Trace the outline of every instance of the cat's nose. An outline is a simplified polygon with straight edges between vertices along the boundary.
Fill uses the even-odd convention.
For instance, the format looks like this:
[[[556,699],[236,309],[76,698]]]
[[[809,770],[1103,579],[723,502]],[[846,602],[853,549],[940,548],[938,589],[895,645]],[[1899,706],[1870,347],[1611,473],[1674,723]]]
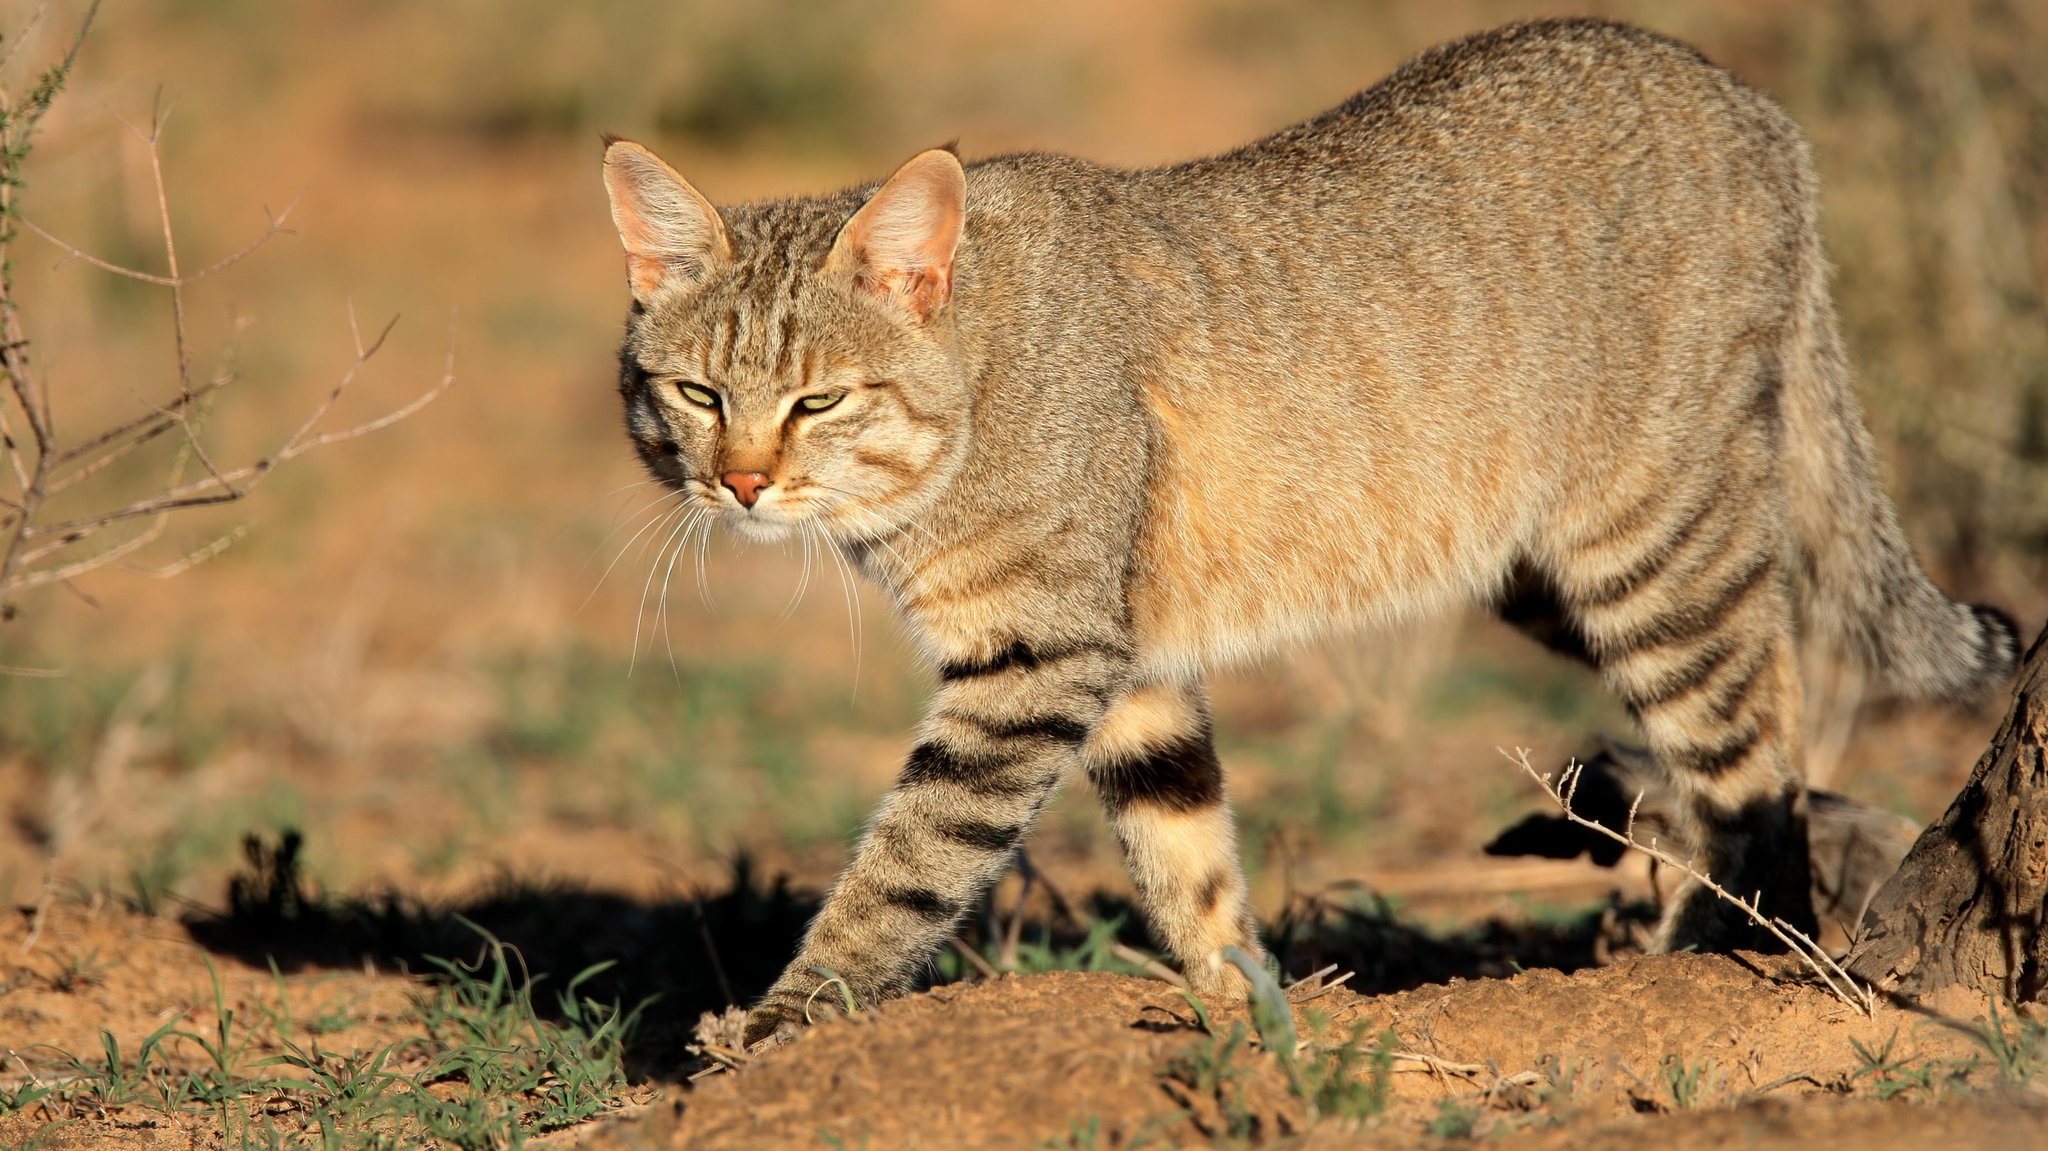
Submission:
[[[736,471],[725,473],[722,478],[723,485],[732,491],[741,504],[749,509],[754,506],[762,489],[771,486],[772,480],[767,474],[760,472],[741,472]]]

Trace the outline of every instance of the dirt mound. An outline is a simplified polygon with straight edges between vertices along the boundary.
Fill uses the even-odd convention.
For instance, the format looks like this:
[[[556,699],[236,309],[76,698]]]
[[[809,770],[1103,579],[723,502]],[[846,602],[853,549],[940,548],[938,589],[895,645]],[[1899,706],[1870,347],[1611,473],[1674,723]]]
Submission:
[[[850,1146],[998,1147],[1065,1133],[1068,1116],[1118,1117],[1140,1122],[1175,1105],[1158,1087],[1157,1068],[1190,1041],[1189,1009],[1172,988],[1162,983],[1102,974],[1058,973],[946,988],[895,1002],[855,1020],[823,1026],[745,1072],[712,1080],[690,1094],[666,1145],[706,1148],[817,1144],[822,1131]]]
[[[1586,1127],[1565,1128],[1500,1141],[1496,1146],[1513,1151],[1642,1151],[1647,1147],[1668,1147],[1699,1151],[1727,1149],[1796,1148],[1800,1151],[1868,1151],[1940,1148],[1944,1151],[2011,1151],[2038,1145],[2048,1127],[2048,1107],[2022,1099],[1971,1099],[1926,1106],[1858,1100],[1813,1100],[1796,1104],[1768,1101],[1720,1112],[1663,1115]],[[1304,1143],[1303,1148],[1372,1146],[1361,1141],[1317,1138]]]
[[[1181,994],[1159,982],[1106,974],[1053,973],[947,986],[820,1026],[741,1071],[685,1085],[636,1078],[622,1099],[649,1103],[638,1119],[602,1121],[536,1137],[606,1151],[654,1148],[1115,1148],[1179,1146],[1442,1147],[1448,1134],[1531,1151],[1779,1146],[1810,1148],[2031,1146],[2048,1122],[2042,1095],[2004,1095],[1978,1019],[1945,1020],[1889,1009],[1864,1019],[1811,985],[1785,960],[1684,955],[1634,959],[1571,973],[1535,969],[1506,979],[1455,980],[1371,997],[1333,989],[1297,1005],[1297,1026],[1327,1043],[1353,1036],[1370,1048],[1391,1031],[1390,1059],[1359,1059],[1346,1074],[1373,1095],[1364,1123],[1312,1122],[1301,1092],[1271,1054],[1230,1036],[1242,1012],[1216,1012],[1206,1029]],[[250,1039],[242,1061],[259,1074],[283,1035],[344,1055],[420,1043],[423,982],[380,966],[277,971],[197,946],[174,925],[104,904],[63,902],[0,922],[0,1091],[82,1074],[61,1050],[91,1058],[106,1027],[132,1064],[143,1036],[168,1022],[205,1036],[231,1016]],[[237,1145],[206,1108],[42,1111],[33,1106],[0,1119],[0,1146],[123,1148]],[[186,1063],[199,1055],[189,1042],[171,1054]]]
[[[736,1074],[713,1079],[645,1120],[597,1135],[587,1146],[723,1148],[798,1146],[971,1148],[1206,1143],[1220,1134],[1258,1139],[1307,1134],[1310,1146],[1410,1146],[1443,1134],[1489,1134],[1531,1147],[1616,1147],[1646,1139],[1689,1148],[1828,1138],[1801,1146],[1984,1145],[2021,1129],[2037,1131],[2048,1113],[2005,1099],[1935,1107],[1841,1105],[1835,1096],[1873,1083],[1851,1040],[1917,1067],[1962,1074],[1975,1047],[1963,1032],[1888,1009],[1872,1020],[1855,1016],[1777,961],[1684,955],[1647,958],[1569,975],[1545,971],[1367,998],[1334,991],[1296,1009],[1302,1027],[1320,1022],[1326,1035],[1395,1033],[1401,1053],[1392,1063],[1391,1097],[1381,1117],[1355,1130],[1314,1127],[1271,1056],[1240,1048],[1220,1087],[1186,1070],[1221,1045],[1199,1029],[1187,1003],[1168,986],[1110,974],[1052,974],[940,990],[892,1003],[854,1021],[831,1023]],[[1235,1017],[1219,1013],[1211,1028],[1224,1033]],[[1568,1123],[1571,1136],[1545,1132]]]

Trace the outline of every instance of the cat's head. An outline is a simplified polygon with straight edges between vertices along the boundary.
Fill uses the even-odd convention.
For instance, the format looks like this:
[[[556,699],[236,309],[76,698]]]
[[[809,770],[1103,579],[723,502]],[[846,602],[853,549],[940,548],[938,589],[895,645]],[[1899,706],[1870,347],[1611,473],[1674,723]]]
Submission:
[[[965,179],[959,160],[947,149],[918,154],[868,196],[785,200],[719,211],[668,165],[638,144],[615,139],[606,146],[604,177],[626,260],[633,305],[621,357],[626,426],[651,472],[744,537],[775,540],[810,522],[841,543],[889,534],[926,508],[959,464],[967,431],[968,392],[954,348],[951,302],[954,259],[964,220]]]

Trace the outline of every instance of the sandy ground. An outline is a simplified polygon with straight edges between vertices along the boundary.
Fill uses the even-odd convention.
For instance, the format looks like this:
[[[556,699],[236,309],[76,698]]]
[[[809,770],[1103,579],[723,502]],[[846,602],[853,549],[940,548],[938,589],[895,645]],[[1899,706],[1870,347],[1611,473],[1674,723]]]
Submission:
[[[1309,1147],[1408,1147],[1443,1144],[1431,1126],[1461,1115],[1465,1132],[1507,1147],[2017,1147],[2048,1125],[2048,1095],[1998,1089],[1964,1004],[1950,1020],[1890,1007],[1859,1017],[1781,958],[1678,955],[1634,958],[1569,974],[1545,969],[1361,996],[1339,986],[1295,1007],[1303,1035],[1395,1037],[1390,1102],[1366,1124],[1314,1123],[1271,1056],[1254,1048],[1234,1051],[1223,1086],[1206,1088],[1185,1070],[1191,1054],[1214,1050],[1243,1013],[1218,1009],[1204,1034],[1186,1000],[1168,984],[1123,975],[1067,972],[949,985],[815,1028],[787,1047],[690,1083],[673,1070],[645,1077],[627,1114],[544,1136],[544,1143],[607,1149],[836,1146],[883,1148],[1105,1147],[1270,1144]],[[63,1073],[50,1048],[95,1052],[105,1028],[130,1052],[141,1036],[172,1019],[201,1034],[218,1024],[217,1002],[244,1020],[287,1009],[301,1030],[323,1016],[345,1020],[318,1040],[331,1051],[370,1050],[405,1035],[416,980],[375,966],[311,966],[285,975],[200,948],[180,924],[86,903],[45,907],[33,944],[34,911],[10,916],[0,934],[0,1048],[13,1072]],[[125,1108],[44,1131],[48,1148],[218,1146],[212,1123]],[[1885,1046],[1912,1066],[1975,1067],[1937,1098],[1916,1091],[1881,1104],[1861,1053]],[[46,1117],[27,1112],[0,1122],[0,1147],[44,1130]],[[87,955],[99,960],[90,978],[67,985],[59,976]],[[1673,1086],[1673,1069],[1693,1076],[1684,1092]]]

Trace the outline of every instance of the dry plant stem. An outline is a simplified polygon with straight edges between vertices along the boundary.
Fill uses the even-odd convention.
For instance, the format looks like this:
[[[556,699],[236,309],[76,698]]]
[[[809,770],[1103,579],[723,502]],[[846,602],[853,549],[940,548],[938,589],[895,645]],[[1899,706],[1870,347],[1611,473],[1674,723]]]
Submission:
[[[9,422],[0,417],[0,437],[21,490],[20,498],[9,501],[15,509],[4,551],[0,551],[0,600],[4,600],[36,507],[41,502],[40,484],[48,478],[54,439],[50,424],[47,392],[32,373],[26,351],[28,344],[12,289],[10,231],[4,221],[15,218],[16,180],[0,180],[0,369],[32,435],[36,458],[32,468],[22,460],[22,448]],[[22,154],[57,90],[50,80],[39,86],[17,109],[11,92],[0,87],[0,105],[7,108],[5,139],[0,139],[0,146],[12,154]],[[99,0],[95,0],[86,11],[74,40],[52,75],[57,85],[69,72],[96,15]]]
[[[1189,985],[1182,975],[1146,953],[1121,943],[1111,943],[1108,949],[1115,957],[1144,971],[1148,976],[1176,987],[1184,991],[1189,990]]]
[[[1600,834],[1692,878],[1717,897],[1741,909],[1749,919],[1791,949],[1839,1000],[1866,1017],[1874,1013],[1875,993],[1848,973],[1839,963],[1807,935],[1781,919],[1766,917],[1758,909],[1758,896],[1746,900],[1731,894],[1688,860],[1681,860],[1658,847],[1654,838],[1647,845],[1634,837],[1635,812],[1642,799],[1640,792],[1631,806],[1626,827],[1621,833],[1579,815],[1571,808],[1582,766],[1573,760],[1556,776],[1538,772],[1529,761],[1528,749],[1518,748],[1511,754],[1502,749],[1502,754],[1517,765],[1547,794],[1569,821]]]
[[[31,33],[46,14],[49,7],[49,0],[43,0],[30,14],[13,36],[13,42],[0,53],[0,70],[4,70],[27,41]]]
[[[339,380],[276,451],[241,466],[221,467],[204,448],[195,423],[207,399],[234,380],[227,374],[193,385],[185,290],[194,283],[241,262],[283,231],[291,209],[267,215],[267,227],[246,246],[192,273],[182,270],[161,155],[167,113],[159,100],[146,129],[127,124],[147,150],[167,271],[161,275],[112,263],[69,244],[15,213],[16,182],[0,180],[0,218],[20,224],[65,252],[58,267],[75,260],[119,276],[165,288],[170,292],[175,359],[175,393],[169,400],[69,445],[58,438],[47,378],[33,369],[12,279],[0,271],[0,368],[11,404],[0,402],[0,438],[18,491],[0,497],[0,603],[28,590],[65,581],[120,561],[161,537],[171,512],[239,501],[280,465],[317,448],[363,436],[405,419],[438,397],[453,381],[453,320],[443,374],[436,384],[400,408],[345,429],[315,435],[316,428],[384,343],[396,319],[365,343],[351,304],[348,315],[356,355]],[[182,438],[169,477],[156,491],[59,522],[45,523],[38,519],[51,497],[99,473],[172,430]],[[0,103],[8,107],[4,145],[15,157],[23,154],[54,89],[47,84],[18,106],[0,89]],[[146,570],[157,576],[174,575],[221,552],[243,533],[238,528],[164,566]],[[149,522],[138,531],[87,556],[65,553],[108,529],[141,519]],[[67,73],[91,25],[95,2],[55,74]],[[18,410],[28,441],[16,436],[9,406]],[[0,266],[10,257],[8,237],[0,227]],[[204,475],[188,482],[183,475],[188,460]]]
[[[240,501],[278,466],[310,451],[378,431],[408,417],[438,398],[453,382],[454,326],[451,321],[443,374],[436,384],[400,408],[348,428],[315,436],[309,435],[380,348],[394,323],[395,317],[367,347],[358,343],[356,357],[335,386],[294,433],[275,452],[229,471],[212,470],[205,479],[172,485],[119,508],[50,525],[35,525],[26,521],[49,492],[32,488],[26,503],[30,512],[18,525],[0,572],[0,596],[71,578],[114,562],[154,539],[161,531],[161,522],[122,543],[66,565],[32,570],[31,565],[121,522],[192,508]],[[47,538],[51,541],[31,549],[26,543]]]
[[[956,935],[950,940],[950,944],[961,957],[985,980],[994,980],[1000,978],[1001,973],[966,942]]]
[[[1492,1066],[1449,1061],[1429,1054],[1402,1049],[1389,1049],[1376,1045],[1365,1049],[1368,1054],[1384,1054],[1397,1063],[1409,1063],[1418,1065],[1410,1068],[1394,1067],[1394,1072],[1421,1072],[1433,1075],[1453,1075],[1473,1081],[1485,1080],[1491,1085],[1505,1084],[1527,1086],[1541,1081],[1542,1075],[1532,1070],[1502,1077]],[[1297,1053],[1305,1053],[1319,1048],[1327,1050],[1332,1046],[1304,1040],[1297,1045]]]

